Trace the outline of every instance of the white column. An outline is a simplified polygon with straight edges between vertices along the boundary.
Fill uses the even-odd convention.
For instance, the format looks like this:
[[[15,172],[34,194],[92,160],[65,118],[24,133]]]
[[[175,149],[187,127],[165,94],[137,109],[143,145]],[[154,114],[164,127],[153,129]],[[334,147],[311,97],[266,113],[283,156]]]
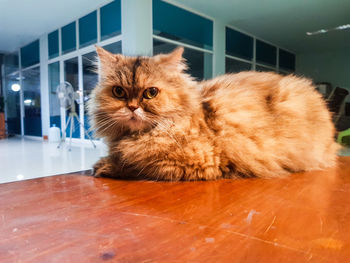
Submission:
[[[143,55],[147,56],[152,55],[153,51],[152,34],[152,0],[121,0],[122,20],[122,50],[123,54],[128,55],[134,56],[139,55]]]
[[[49,94],[48,75],[48,35],[46,34],[40,37],[40,46],[39,44],[40,50],[40,82],[41,104],[41,114],[42,132],[42,136],[48,136],[50,124]]]
[[[226,39],[225,24],[217,19],[215,19],[213,25],[213,54],[214,52],[213,59],[213,77],[223,74],[225,74],[225,49]]]

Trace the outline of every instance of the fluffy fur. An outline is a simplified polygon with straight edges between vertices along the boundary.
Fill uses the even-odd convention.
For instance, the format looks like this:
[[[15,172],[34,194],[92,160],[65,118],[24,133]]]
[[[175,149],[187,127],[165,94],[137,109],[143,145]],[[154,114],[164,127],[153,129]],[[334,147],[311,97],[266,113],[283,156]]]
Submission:
[[[120,55],[115,55],[97,47],[100,63],[101,81],[93,92],[89,107],[92,124],[97,136],[104,138],[109,147],[109,155],[99,160],[94,167],[94,176],[105,176],[123,178],[145,178],[157,180],[211,180],[221,178],[250,177],[260,177],[267,178],[284,176],[294,172],[321,169],[335,165],[338,146],[334,141],[335,130],[325,103],[309,80],[291,75],[283,76],[273,73],[243,72],[236,74],[227,74],[207,81],[197,82],[184,72],[186,66],[182,57],[183,48],[179,48],[169,54],[164,54],[151,57],[127,57]],[[153,99],[146,99],[142,97],[144,90],[150,87],[156,87],[160,91]],[[122,87],[126,94],[125,99],[118,99],[113,92],[113,87]]]

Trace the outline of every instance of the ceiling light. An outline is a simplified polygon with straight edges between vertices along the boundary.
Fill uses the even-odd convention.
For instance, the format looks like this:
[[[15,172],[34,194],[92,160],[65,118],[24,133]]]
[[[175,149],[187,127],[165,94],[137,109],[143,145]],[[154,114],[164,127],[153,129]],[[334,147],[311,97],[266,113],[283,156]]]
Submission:
[[[24,102],[25,105],[31,105],[32,101],[31,99],[25,99]]]
[[[340,30],[349,29],[350,28],[350,24],[345,24],[347,25],[342,25],[335,28],[335,30]]]
[[[311,32],[306,32],[307,35],[313,35],[320,34],[328,32],[328,30],[322,29],[320,30],[319,30]]]
[[[331,31],[342,30],[350,29],[350,24],[344,24],[346,25],[341,25],[333,28],[325,29],[321,29],[316,31],[310,32],[306,32],[306,35],[310,36],[313,35],[323,34]]]
[[[12,91],[17,92],[20,90],[20,85],[17,83],[15,83],[11,85],[11,87]]]
[[[23,180],[24,178],[25,177],[21,174],[19,174],[16,176],[17,180]]]

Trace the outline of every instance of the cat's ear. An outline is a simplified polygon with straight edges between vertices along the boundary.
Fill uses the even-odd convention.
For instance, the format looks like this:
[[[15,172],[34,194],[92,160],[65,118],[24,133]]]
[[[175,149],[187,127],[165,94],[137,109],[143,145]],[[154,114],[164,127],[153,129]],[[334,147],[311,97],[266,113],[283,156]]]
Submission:
[[[183,55],[184,49],[183,47],[179,47],[175,49],[175,50],[168,54],[161,54],[154,57],[154,58],[156,62],[157,63],[161,65],[172,69],[176,69],[180,71],[182,71],[186,69],[187,67],[185,63],[185,60],[182,55]]]
[[[117,62],[122,59],[122,55],[118,54],[113,54],[106,50],[101,47],[100,47],[96,45],[96,51],[98,55],[99,61],[101,62],[101,66],[103,67],[108,64]]]
[[[103,78],[108,75],[111,69],[115,68],[116,63],[117,63],[123,59],[123,55],[119,54],[113,54],[99,46],[95,45],[97,54],[98,54],[98,61],[96,61],[95,68],[96,73],[97,73]]]

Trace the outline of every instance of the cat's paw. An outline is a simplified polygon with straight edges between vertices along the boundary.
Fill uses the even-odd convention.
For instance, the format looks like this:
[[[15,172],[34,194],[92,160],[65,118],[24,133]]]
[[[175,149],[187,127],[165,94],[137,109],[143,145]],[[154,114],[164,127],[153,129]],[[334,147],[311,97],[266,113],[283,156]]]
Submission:
[[[113,166],[110,161],[108,157],[103,157],[105,158],[102,158],[97,162],[94,164],[93,169],[93,173],[94,177],[111,177],[113,173]]]

